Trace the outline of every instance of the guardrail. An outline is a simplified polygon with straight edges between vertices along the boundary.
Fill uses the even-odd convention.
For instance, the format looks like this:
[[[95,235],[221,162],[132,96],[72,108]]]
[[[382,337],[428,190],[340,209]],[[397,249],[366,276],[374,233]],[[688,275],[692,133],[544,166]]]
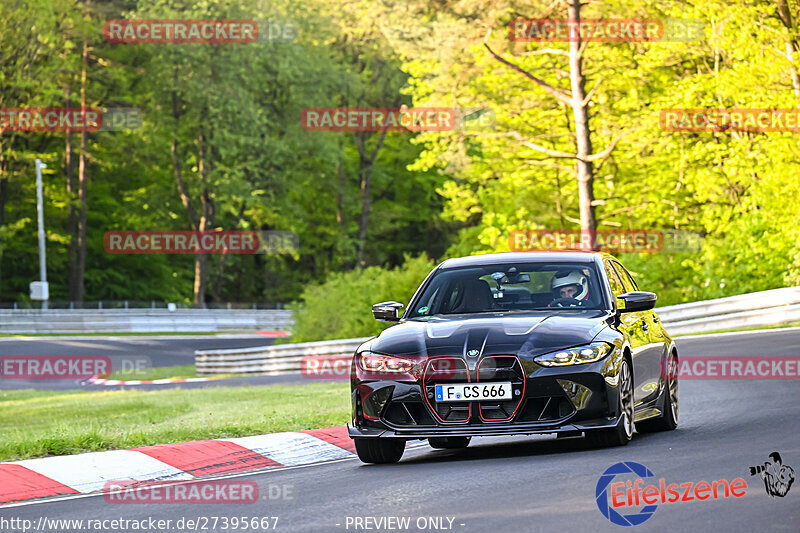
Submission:
[[[682,334],[743,327],[776,325],[800,321],[800,287],[790,287],[697,302],[668,306],[656,309],[657,313],[671,334]]]
[[[271,375],[300,372],[302,357],[313,356],[351,356],[359,345],[371,337],[289,344],[272,346],[225,350],[201,350],[195,351],[195,361],[196,371],[199,376],[216,374],[235,373],[258,375]]]
[[[83,310],[47,309],[49,310],[0,310],[0,333],[111,333],[170,332],[260,331],[288,331],[293,325],[292,310],[235,310],[213,309],[178,309],[171,311],[164,309],[131,309]]]
[[[45,308],[42,301],[0,302],[0,310],[18,311],[67,309],[74,310],[140,309],[210,309],[247,310],[286,309],[286,304],[279,302],[264,303],[260,302],[206,302],[202,304],[196,304],[188,302],[168,302],[151,300],[147,301],[139,300],[108,300],[88,301],[48,300]]]
[[[800,287],[791,287],[717,299],[663,307],[655,309],[664,324],[672,335],[751,326],[776,325],[800,320]],[[232,350],[208,350],[195,352],[195,362],[198,375],[208,375],[224,373],[239,373],[255,375],[268,375],[300,372],[302,357],[313,356],[351,356],[359,345],[371,337],[291,344]]]

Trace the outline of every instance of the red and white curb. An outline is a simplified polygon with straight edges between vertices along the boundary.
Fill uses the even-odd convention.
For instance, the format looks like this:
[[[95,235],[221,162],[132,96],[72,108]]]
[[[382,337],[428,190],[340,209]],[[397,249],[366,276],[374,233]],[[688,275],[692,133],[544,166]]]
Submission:
[[[258,331],[257,334],[267,337],[288,337],[289,333],[285,331]]]
[[[131,380],[127,381],[108,379],[98,376],[93,376],[83,382],[84,385],[120,386],[145,385],[154,384],[155,385],[177,383],[185,383],[210,381],[225,378],[221,377],[186,378],[171,378],[152,380]]]
[[[349,437],[345,426],[226,439],[196,441],[150,446],[131,449],[32,459],[9,463],[0,463],[0,504],[29,499],[60,495],[83,494],[102,491],[108,481],[169,481],[190,480],[209,476],[309,464],[354,457],[355,451],[353,442]]]

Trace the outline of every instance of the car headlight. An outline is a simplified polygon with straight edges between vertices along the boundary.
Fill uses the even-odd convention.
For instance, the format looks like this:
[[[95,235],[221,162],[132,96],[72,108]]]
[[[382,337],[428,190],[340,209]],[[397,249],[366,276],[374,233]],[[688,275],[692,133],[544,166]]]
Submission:
[[[562,350],[542,355],[534,358],[535,362],[543,366],[565,366],[577,364],[590,363],[598,361],[611,352],[612,348],[610,344],[603,342],[596,342],[588,345]]]
[[[415,361],[403,358],[393,356],[367,353],[363,353],[360,358],[360,362],[363,369],[370,372],[383,373],[409,373],[415,368]]]

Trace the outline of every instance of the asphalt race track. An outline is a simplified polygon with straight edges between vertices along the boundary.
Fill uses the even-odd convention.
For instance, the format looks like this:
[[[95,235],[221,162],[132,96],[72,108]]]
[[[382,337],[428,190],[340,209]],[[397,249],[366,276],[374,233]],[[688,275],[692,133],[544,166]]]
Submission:
[[[220,334],[216,335],[113,336],[103,337],[82,336],[44,337],[10,337],[0,338],[0,358],[5,355],[30,356],[58,355],[63,356],[109,356],[114,371],[121,370],[126,362],[129,370],[135,364],[141,364],[145,367],[164,367],[194,364],[194,351],[200,349],[240,348],[270,345],[274,343],[274,338],[253,334]],[[59,390],[100,388],[81,385],[82,380],[26,379],[0,379],[0,389],[42,389]],[[186,386],[202,386],[203,382]],[[150,388],[165,388],[157,385]]]
[[[0,510],[0,518],[24,518],[36,523],[41,517],[67,519],[188,519],[207,517],[278,517],[276,531],[435,531],[432,524],[457,532],[515,532],[616,531],[727,532],[800,531],[800,481],[796,481],[785,497],[769,497],[760,477],[750,475],[748,467],[763,464],[774,450],[800,475],[800,382],[796,380],[754,381],[693,380],[680,382],[680,427],[672,432],[636,436],[627,447],[593,450],[585,447],[581,438],[558,440],[551,438],[477,439],[464,451],[435,451],[423,444],[408,450],[399,465],[366,466],[356,459],[245,475],[235,479],[256,481],[263,496],[289,486],[289,497],[246,505],[134,505],[110,504],[98,495],[25,504]],[[660,479],[679,484],[745,479],[747,493],[739,497],[661,503],[646,522],[626,529],[612,523],[599,511],[594,495],[599,478],[607,468],[622,460],[640,463],[653,471],[655,487]],[[800,328],[678,339],[679,355],[800,355]],[[375,520],[388,517],[410,517],[409,526],[377,528]],[[640,510],[641,504],[622,514]]]

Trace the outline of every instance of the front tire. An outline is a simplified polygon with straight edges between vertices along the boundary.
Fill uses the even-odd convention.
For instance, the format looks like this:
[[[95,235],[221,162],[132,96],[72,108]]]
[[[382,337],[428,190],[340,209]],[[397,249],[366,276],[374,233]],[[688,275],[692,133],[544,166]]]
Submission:
[[[673,351],[668,357],[666,363],[666,386],[664,392],[664,408],[662,414],[655,418],[636,423],[637,432],[642,433],[647,433],[663,431],[668,431],[676,429],[678,424],[678,381],[677,377],[678,369],[678,363],[676,355]]]
[[[462,436],[460,437],[451,437],[429,438],[428,442],[431,447],[437,449],[462,449],[467,447],[470,443],[471,437],[466,437]]]
[[[405,441],[401,439],[389,438],[364,438],[356,437],[354,441],[357,454],[360,460],[365,463],[383,464],[399,462],[405,450]]]
[[[587,432],[586,435],[587,440],[592,447],[602,447],[623,446],[628,444],[632,438],[634,425],[633,420],[634,413],[633,388],[633,382],[627,359],[623,358],[620,366],[619,375],[619,402],[618,409],[620,413],[620,422],[615,428],[604,430],[596,430]]]

